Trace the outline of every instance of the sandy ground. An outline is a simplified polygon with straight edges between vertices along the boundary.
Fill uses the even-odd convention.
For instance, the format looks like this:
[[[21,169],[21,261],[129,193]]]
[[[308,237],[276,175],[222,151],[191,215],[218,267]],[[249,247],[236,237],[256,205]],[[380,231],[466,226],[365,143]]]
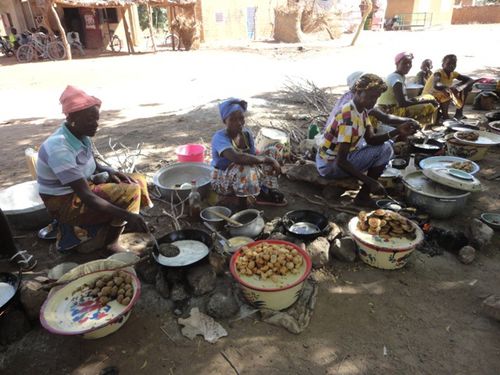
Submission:
[[[480,313],[480,302],[489,295],[500,291],[500,257],[497,250],[500,240],[496,234],[492,247],[482,250],[474,265],[464,266],[450,252],[433,258],[417,252],[404,270],[390,272],[374,269],[359,263],[348,265],[337,262],[314,275],[320,282],[319,301],[309,329],[298,337],[283,330],[251,319],[230,324],[223,322],[230,335],[213,346],[198,339],[192,342],[182,337],[167,304],[148,286],[126,325],[117,333],[97,341],[51,335],[38,327],[18,342],[5,349],[0,358],[0,372],[7,374],[96,374],[104,365],[117,365],[123,374],[235,374],[219,352],[224,351],[242,374],[439,374],[498,374],[500,370],[500,326]],[[103,99],[101,127],[95,140],[99,150],[108,152],[108,137],[132,147],[143,141],[145,156],[137,167],[150,175],[167,160],[173,160],[175,145],[201,140],[208,142],[213,132],[221,126],[216,107],[216,100],[230,96],[246,97],[250,104],[249,123],[254,129],[274,121],[284,121],[287,114],[301,113],[300,109],[282,105],[283,85],[289,77],[309,79],[338,93],[345,89],[345,76],[354,70],[364,70],[386,75],[393,70],[393,55],[403,50],[412,50],[416,57],[412,73],[416,75],[421,59],[432,58],[436,68],[444,54],[457,53],[459,60],[457,71],[475,76],[486,74],[500,75],[497,46],[500,41],[500,25],[475,25],[415,32],[363,33],[356,47],[347,47],[350,36],[336,41],[311,44],[287,46],[270,43],[235,44],[230,46],[208,46],[198,51],[80,59],[69,62],[48,62],[17,64],[12,59],[0,58],[1,103],[0,128],[3,149],[0,164],[0,186],[5,187],[29,179],[23,155],[25,147],[39,145],[63,120],[57,99],[67,83],[76,85]],[[488,182],[489,193],[472,197],[464,211],[470,213],[443,224],[462,231],[468,220],[482,212],[500,209],[498,187]],[[37,240],[33,233],[25,233],[20,243],[34,252],[40,260],[40,270],[68,259],[54,252],[52,246]],[[492,174],[499,166],[499,152],[492,152],[481,164],[480,178]],[[308,194],[319,194],[313,187],[283,182],[285,193],[298,189]],[[176,344],[171,342],[160,330],[166,324]],[[310,208],[308,203],[295,199],[293,208]],[[284,213],[283,209],[265,211],[269,218]]]

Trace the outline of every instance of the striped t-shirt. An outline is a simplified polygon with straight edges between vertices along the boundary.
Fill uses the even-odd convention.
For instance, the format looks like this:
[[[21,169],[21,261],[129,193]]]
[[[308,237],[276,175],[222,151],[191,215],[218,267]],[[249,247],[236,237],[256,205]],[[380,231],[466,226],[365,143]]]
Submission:
[[[68,129],[65,123],[52,134],[42,145],[38,153],[38,158],[36,168],[38,177],[39,193],[58,196],[73,193],[72,189],[68,184],[79,179],[87,179],[96,171],[96,165],[92,150],[91,141],[89,137],[85,136],[81,140],[74,136]]]

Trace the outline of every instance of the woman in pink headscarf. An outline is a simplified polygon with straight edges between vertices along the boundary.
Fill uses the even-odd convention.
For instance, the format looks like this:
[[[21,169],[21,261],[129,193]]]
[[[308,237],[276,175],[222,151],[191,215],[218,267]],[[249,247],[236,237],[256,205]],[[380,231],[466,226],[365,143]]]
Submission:
[[[386,83],[388,88],[380,97],[377,103],[377,108],[387,114],[403,117],[411,118],[419,122],[424,126],[435,123],[437,119],[437,114],[438,104],[434,97],[430,95],[426,95],[415,98],[408,98],[406,91],[406,76],[412,67],[413,54],[406,52],[400,52],[395,57],[396,71],[390,74],[386,79]]]
[[[80,250],[92,251],[105,244],[110,252],[123,251],[118,244],[118,239],[126,223],[141,231],[148,231],[147,225],[139,213],[141,206],[153,206],[148,195],[146,182],[142,176],[135,174],[129,176],[97,163],[94,157],[90,138],[95,135],[98,127],[100,100],[73,86],[67,86],[60,98],[63,112],[66,116],[66,120],[42,145],[39,151],[36,169],[40,195],[51,215],[58,220],[59,226],[57,249],[63,252],[74,248],[93,238],[97,238],[92,244],[96,246],[81,246]]]

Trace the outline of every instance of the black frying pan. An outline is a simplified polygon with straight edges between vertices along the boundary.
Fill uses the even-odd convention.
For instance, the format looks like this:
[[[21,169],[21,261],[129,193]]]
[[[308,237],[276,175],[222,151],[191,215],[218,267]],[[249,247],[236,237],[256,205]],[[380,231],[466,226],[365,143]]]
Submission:
[[[17,275],[13,274],[14,273],[2,272],[0,274],[0,282],[9,284],[13,287],[15,291],[13,296],[0,307],[0,317],[9,310],[9,308],[15,304],[19,299],[19,291],[22,275],[20,271]]]
[[[322,214],[318,212],[310,210],[293,210],[295,211],[290,211],[285,214],[282,221],[284,226],[288,233],[298,238],[306,240],[312,240],[324,233],[325,230],[328,225],[328,219]],[[309,223],[313,224],[319,228],[319,232],[310,234],[303,234],[297,233],[291,230],[293,224],[302,222]]]

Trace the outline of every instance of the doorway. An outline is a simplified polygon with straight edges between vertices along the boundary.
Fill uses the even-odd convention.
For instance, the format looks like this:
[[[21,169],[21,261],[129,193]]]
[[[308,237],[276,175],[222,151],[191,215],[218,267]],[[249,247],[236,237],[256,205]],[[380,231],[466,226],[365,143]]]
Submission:
[[[86,36],[83,28],[81,16],[78,8],[63,8],[64,12],[64,20],[65,28],[66,32],[78,32],[80,39],[81,43],[87,48],[86,40]]]

